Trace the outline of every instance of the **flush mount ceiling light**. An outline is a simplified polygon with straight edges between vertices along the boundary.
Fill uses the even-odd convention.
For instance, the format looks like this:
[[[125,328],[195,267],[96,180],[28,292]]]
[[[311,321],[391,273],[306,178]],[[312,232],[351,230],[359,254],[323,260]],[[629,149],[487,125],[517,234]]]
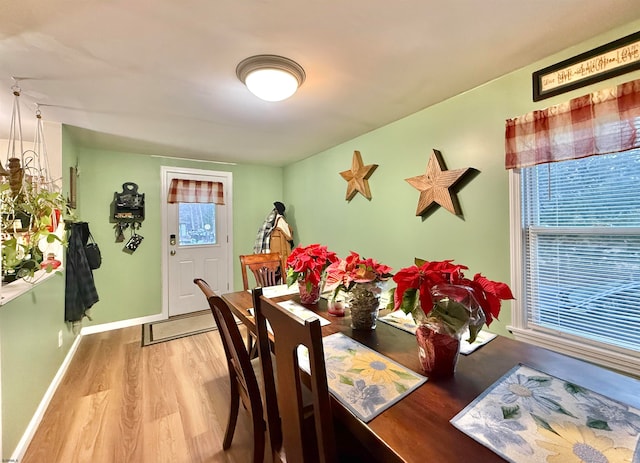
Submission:
[[[239,63],[236,69],[236,75],[247,87],[253,94],[262,99],[268,101],[280,101],[290,97],[295,93],[297,89],[305,81],[305,73],[303,68],[295,62],[287,58],[276,55],[256,55],[248,58]]]

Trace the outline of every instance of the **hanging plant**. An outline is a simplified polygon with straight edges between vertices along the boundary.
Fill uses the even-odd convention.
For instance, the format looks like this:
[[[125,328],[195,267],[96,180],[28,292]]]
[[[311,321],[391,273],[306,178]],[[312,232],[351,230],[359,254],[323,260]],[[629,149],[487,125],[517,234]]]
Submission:
[[[12,89],[15,96],[9,138],[6,166],[0,166],[0,231],[2,239],[2,268],[4,281],[33,275],[38,268],[49,245],[58,242],[63,245],[63,237],[56,234],[57,227],[62,215],[66,216],[68,211],[64,197],[56,191],[49,174],[46,150],[44,143],[42,122],[39,108],[36,113],[38,120],[33,150],[23,151],[19,104],[20,88],[15,85]],[[46,271],[52,271],[49,266]]]

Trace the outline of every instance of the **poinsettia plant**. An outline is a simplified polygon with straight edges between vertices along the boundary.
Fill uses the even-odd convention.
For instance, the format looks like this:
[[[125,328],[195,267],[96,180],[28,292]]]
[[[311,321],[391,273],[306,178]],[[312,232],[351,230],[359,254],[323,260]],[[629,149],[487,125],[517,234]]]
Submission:
[[[299,280],[305,281],[309,285],[316,285],[320,284],[324,270],[332,263],[340,260],[335,252],[329,251],[327,247],[319,244],[312,244],[305,247],[296,247],[288,257],[286,263],[287,276],[286,281],[287,285],[290,286]]]
[[[499,316],[502,300],[513,299],[513,294],[507,284],[490,280],[479,273],[475,274],[472,280],[464,276],[464,270],[469,270],[465,265],[454,264],[452,260],[438,261],[427,261],[416,257],[415,265],[401,269],[395,275],[393,279],[397,284],[392,298],[393,310],[399,309],[408,314],[412,314],[417,321],[435,317],[447,325],[450,332],[455,333],[468,326],[470,335],[469,342],[473,342],[484,324],[490,325]]]
[[[334,298],[342,290],[347,292],[351,290],[356,283],[373,283],[386,281],[392,277],[392,268],[386,265],[378,263],[375,259],[369,258],[362,258],[358,253],[351,251],[349,256],[345,259],[341,259],[328,266],[326,270],[326,278],[325,287],[334,289]]]

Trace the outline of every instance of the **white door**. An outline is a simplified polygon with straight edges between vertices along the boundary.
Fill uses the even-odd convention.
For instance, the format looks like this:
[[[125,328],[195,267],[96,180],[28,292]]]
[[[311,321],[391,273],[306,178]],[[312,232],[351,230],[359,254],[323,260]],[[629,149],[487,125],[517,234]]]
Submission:
[[[208,305],[201,291],[193,282],[194,278],[201,278],[208,282],[214,292],[220,294],[231,290],[232,272],[231,207],[231,173],[191,169],[163,167],[163,198],[165,223],[163,237],[165,287],[165,312],[169,317],[207,309]],[[221,182],[224,186],[225,205],[197,203],[180,203],[170,204],[166,202],[168,188],[174,178],[182,179]]]

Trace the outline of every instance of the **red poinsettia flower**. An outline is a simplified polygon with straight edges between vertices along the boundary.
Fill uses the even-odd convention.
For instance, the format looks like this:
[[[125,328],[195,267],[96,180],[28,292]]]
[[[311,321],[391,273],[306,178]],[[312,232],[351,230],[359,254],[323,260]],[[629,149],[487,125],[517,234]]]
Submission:
[[[292,252],[287,259],[287,284],[290,286],[299,279],[304,279],[315,285],[319,284],[322,278],[322,274],[328,265],[339,260],[338,256],[333,252],[328,250],[327,247],[319,244],[312,244],[305,247],[296,247]]]
[[[401,309],[406,313],[412,313],[419,306],[426,315],[431,312],[433,305],[432,291],[435,286],[445,284],[463,286],[469,289],[480,306],[488,325],[499,316],[502,300],[513,299],[513,295],[509,287],[504,283],[493,281],[477,273],[472,280],[465,278],[463,271],[469,268],[465,266],[453,264],[451,260],[429,262],[421,259],[416,259],[416,265],[402,269],[396,273],[393,279],[397,284],[394,294],[394,309]]]

